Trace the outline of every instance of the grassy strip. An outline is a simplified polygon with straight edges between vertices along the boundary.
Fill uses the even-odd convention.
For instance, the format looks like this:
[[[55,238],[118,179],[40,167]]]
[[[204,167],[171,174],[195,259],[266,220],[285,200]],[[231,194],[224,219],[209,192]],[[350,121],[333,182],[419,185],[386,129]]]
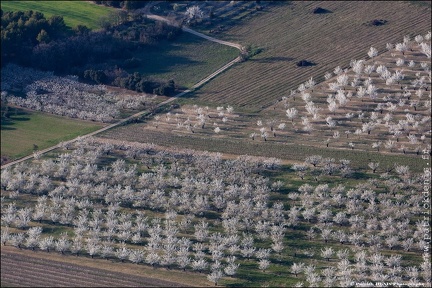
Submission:
[[[4,282],[2,279],[0,286],[3,287],[20,287],[14,284],[9,284],[8,282]]]
[[[355,150],[349,150],[313,147],[305,145],[279,143],[275,142],[256,140],[230,139],[219,137],[212,137],[206,138],[189,135],[179,135],[146,129],[140,124],[133,124],[125,127],[121,127],[105,132],[99,136],[102,137],[116,139],[124,139],[129,141],[144,142],[167,146],[173,146],[192,149],[240,155],[244,154],[258,156],[273,157],[295,161],[303,161],[307,156],[316,155],[338,159],[346,159],[351,160],[351,166],[355,168],[366,169],[369,162],[380,162],[380,170],[389,167],[393,167],[394,163],[409,166],[412,171],[421,172],[426,167],[427,161],[421,160],[420,156],[414,155],[409,156],[400,154],[396,155],[385,154]]]
[[[238,50],[234,48],[209,41],[187,33],[183,33],[174,41],[165,41],[154,47],[146,49],[139,53],[135,53],[133,56],[141,60],[141,65],[136,68],[127,70],[131,73],[139,72],[148,76],[166,80],[174,79],[177,84],[190,88],[195,84],[228,62],[238,56]]]
[[[98,123],[72,119],[36,112],[32,112],[17,108],[12,108],[12,112],[10,118],[6,120],[2,119],[1,124],[1,155],[14,159],[19,158],[32,153],[33,149],[33,144],[37,145],[40,150],[57,144],[62,141],[69,140],[81,135],[89,133],[102,127],[103,125]]]
[[[86,1],[1,1],[1,9],[4,11],[25,11],[32,10],[42,12],[47,17],[54,15],[59,15],[63,17],[67,26],[74,27],[79,24],[87,26],[88,28],[95,29],[100,28],[99,22],[99,18],[106,15],[115,9],[107,7],[92,4]]]

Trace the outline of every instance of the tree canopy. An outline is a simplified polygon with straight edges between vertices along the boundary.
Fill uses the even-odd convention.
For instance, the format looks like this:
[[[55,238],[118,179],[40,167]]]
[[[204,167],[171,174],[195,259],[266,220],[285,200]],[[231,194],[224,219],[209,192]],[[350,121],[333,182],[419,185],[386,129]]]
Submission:
[[[45,44],[65,36],[68,30],[67,26],[65,25],[63,17],[55,15],[47,19],[45,17],[42,13],[30,10],[30,11],[1,12],[1,59],[2,65],[7,62],[12,61],[19,62],[26,59],[30,56],[32,49],[40,43],[45,43]]]
[[[136,50],[145,51],[146,47],[153,45],[164,39],[173,40],[182,30],[162,22],[155,22],[149,19],[133,17],[127,11],[121,10],[107,18],[101,19],[106,25],[102,25],[103,29],[94,32],[81,24],[71,29],[65,25],[63,17],[59,16],[53,16],[47,19],[41,12],[29,11],[1,12],[1,63],[2,67],[9,62],[46,71],[52,71],[59,74],[74,74],[97,83],[109,84],[141,92],[154,93],[168,95],[175,91],[173,82],[164,84],[157,80],[151,81],[138,75],[130,75],[119,68],[130,68],[141,63],[132,57]],[[129,1],[98,1],[114,7],[120,2],[131,2]]]

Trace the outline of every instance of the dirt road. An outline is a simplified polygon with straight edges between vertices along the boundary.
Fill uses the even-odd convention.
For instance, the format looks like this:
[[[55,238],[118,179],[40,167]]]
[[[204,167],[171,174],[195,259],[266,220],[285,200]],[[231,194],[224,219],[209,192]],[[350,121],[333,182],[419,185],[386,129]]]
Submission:
[[[229,68],[235,64],[241,61],[241,57],[239,56],[214,72],[197,83],[190,89],[184,91],[161,103],[156,106],[157,107],[167,104],[186,94],[191,92],[195,89],[203,85]],[[110,129],[121,125],[131,120],[136,119],[149,113],[149,111],[145,110],[128,117],[98,130],[90,133],[65,142],[66,143],[71,143],[84,138],[96,135]],[[214,38],[193,30],[187,27],[182,27],[183,32],[184,31],[205,39],[211,41],[224,45],[236,48],[243,52],[244,47],[239,44],[234,43],[221,40]],[[8,163],[1,166],[1,170],[16,164],[30,159],[34,157],[34,155],[29,155],[27,156]],[[168,19],[157,15],[151,14],[146,14],[146,18],[147,17],[154,20],[170,23]],[[39,151],[38,154],[44,154],[49,152],[55,149],[59,148],[60,144],[53,146]],[[145,11],[149,11],[147,8]]]

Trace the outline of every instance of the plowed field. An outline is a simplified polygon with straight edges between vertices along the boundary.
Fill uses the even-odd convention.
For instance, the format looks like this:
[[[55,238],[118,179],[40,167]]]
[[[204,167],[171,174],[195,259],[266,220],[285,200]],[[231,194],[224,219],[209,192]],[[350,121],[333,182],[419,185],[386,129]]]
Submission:
[[[311,77],[318,81],[323,80],[324,72],[331,72],[337,66],[348,67],[351,59],[365,59],[369,48],[373,46],[381,51],[385,50],[386,43],[394,43],[402,40],[403,36],[408,35],[426,34],[431,28],[431,20],[430,9],[411,4],[406,1],[293,1],[289,4],[268,8],[259,15],[216,36],[221,39],[242,44],[253,44],[265,50],[249,60],[234,67],[218,77],[195,93],[193,102],[227,104],[259,110],[273,104],[275,100],[288,95],[290,91]],[[297,68],[296,63],[303,59],[314,62],[315,66]],[[375,19],[387,20],[386,25],[378,26],[365,25]],[[315,14],[311,11],[317,7],[322,7],[332,12],[325,14]]]
[[[38,257],[41,253],[36,252],[32,255],[20,253],[12,248],[6,248],[2,247],[1,254],[1,287],[88,287],[173,287],[184,286],[184,284],[180,284],[147,277],[143,277],[101,269],[80,265],[65,262],[55,261],[49,259]]]

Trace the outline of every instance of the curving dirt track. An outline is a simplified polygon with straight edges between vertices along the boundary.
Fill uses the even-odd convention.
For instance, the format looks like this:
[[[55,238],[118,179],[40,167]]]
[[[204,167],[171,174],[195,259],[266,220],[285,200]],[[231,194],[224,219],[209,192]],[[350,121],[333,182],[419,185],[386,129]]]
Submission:
[[[2,287],[72,287],[177,287],[185,285],[176,283],[142,276],[138,276],[80,265],[50,260],[29,255],[24,255],[10,251],[1,250],[1,279]]]
[[[241,61],[241,56],[236,57],[236,58],[217,70],[194,85],[192,89],[188,89],[157,105],[156,108],[167,104],[205,84],[235,64]],[[74,139],[63,142],[66,143],[72,143],[80,139],[87,137],[93,136],[110,129],[121,125],[129,121],[140,117],[149,113],[148,109],[137,113],[133,115],[88,134],[80,136]],[[231,42],[221,40],[214,38],[193,30],[187,27],[182,27],[182,30],[186,32],[216,43],[236,48],[241,51],[244,51],[245,48],[239,44]],[[169,23],[170,21],[163,17],[156,15],[150,14],[149,10],[151,5],[150,3],[147,7],[142,9],[141,13],[145,14],[148,18],[159,21],[163,21]],[[27,160],[32,159],[35,155],[29,155],[12,161],[1,166],[1,170],[6,168]],[[60,144],[38,151],[41,155],[60,147]],[[158,1],[153,2],[157,3]]]

